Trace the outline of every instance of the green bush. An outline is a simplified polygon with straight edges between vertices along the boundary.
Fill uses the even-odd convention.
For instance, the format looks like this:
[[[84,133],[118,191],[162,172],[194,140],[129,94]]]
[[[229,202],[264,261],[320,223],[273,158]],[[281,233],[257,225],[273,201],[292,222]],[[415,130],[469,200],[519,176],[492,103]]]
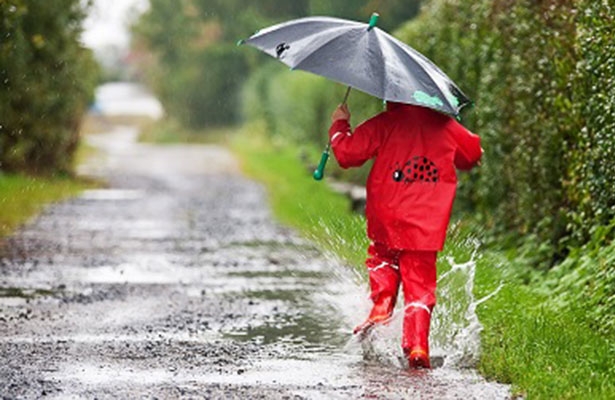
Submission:
[[[238,97],[239,89],[246,77],[248,70],[245,56],[233,45],[215,45],[191,56],[193,60],[187,63],[182,63],[168,75],[169,96],[165,98],[172,115],[177,116],[184,125],[194,129],[231,124],[237,121],[240,113]]]
[[[2,28],[2,40],[0,44],[0,141],[0,170],[9,172],[22,171],[37,173],[69,172],[72,164],[72,157],[77,147],[80,119],[92,97],[97,78],[98,69],[90,52],[82,47],[79,39],[81,22],[85,16],[83,2],[76,0],[60,0],[52,5],[47,5],[31,0],[12,0],[0,2],[0,24]]]
[[[582,126],[571,132],[570,146],[575,150],[569,160],[569,174],[566,187],[567,195],[574,208],[570,213],[570,225],[577,242],[584,242],[590,237],[594,226],[608,225],[615,216],[615,192],[613,188],[612,180],[615,175],[615,50],[615,1],[597,1],[585,0],[581,3],[578,21],[577,58],[577,79],[574,92],[567,100],[575,102],[575,111],[583,121]],[[614,236],[612,232],[608,237],[611,241]]]

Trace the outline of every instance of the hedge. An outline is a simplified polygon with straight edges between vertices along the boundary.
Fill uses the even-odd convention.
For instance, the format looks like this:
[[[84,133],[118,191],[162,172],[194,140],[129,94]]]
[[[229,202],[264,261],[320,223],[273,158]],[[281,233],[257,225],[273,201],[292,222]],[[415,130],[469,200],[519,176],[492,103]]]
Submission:
[[[83,48],[80,42],[81,23],[85,16],[84,2],[77,0],[58,0],[52,5],[32,0],[12,0],[0,2],[0,23],[2,34],[0,41],[0,128],[0,172],[61,173],[71,172],[72,158],[77,146],[80,120],[92,96],[97,79],[98,68],[90,51]]]

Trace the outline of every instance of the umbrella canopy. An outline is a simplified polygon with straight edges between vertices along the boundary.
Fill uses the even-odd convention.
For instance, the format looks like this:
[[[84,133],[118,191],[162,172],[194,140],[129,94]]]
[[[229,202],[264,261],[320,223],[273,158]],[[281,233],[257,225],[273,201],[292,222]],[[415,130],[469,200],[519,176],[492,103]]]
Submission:
[[[294,69],[304,70],[334,80],[387,101],[399,102],[427,107],[456,117],[462,108],[471,102],[450,78],[427,58],[409,46],[376,27],[377,14],[374,14],[369,24],[329,17],[310,17],[298,19],[272,26],[262,30],[242,42],[257,48],[277,59]]]

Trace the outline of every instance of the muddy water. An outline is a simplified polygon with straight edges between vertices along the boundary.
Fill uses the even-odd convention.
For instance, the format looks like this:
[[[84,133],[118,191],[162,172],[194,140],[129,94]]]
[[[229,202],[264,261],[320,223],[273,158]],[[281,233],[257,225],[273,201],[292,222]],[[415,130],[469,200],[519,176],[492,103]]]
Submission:
[[[350,336],[351,327],[363,318],[368,308],[365,289],[347,268],[325,257],[308,242],[272,221],[263,187],[240,176],[236,162],[225,149],[213,146],[155,146],[135,144],[135,130],[119,127],[112,132],[88,138],[92,144],[104,150],[106,155],[95,164],[83,166],[82,172],[106,178],[109,188],[86,191],[81,197],[51,207],[2,245],[0,261],[0,398],[73,398],[342,399],[371,398],[394,399],[488,399],[508,398],[508,387],[486,382],[475,373],[452,362],[430,372],[408,372],[398,357],[396,323],[360,343]],[[446,354],[447,339],[437,346]]]

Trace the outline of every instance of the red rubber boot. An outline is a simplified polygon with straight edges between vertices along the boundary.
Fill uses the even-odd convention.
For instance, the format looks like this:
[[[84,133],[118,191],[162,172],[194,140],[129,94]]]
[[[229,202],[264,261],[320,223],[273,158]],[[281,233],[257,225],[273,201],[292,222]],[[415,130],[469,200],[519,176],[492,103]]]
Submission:
[[[429,344],[428,342],[431,310],[425,306],[419,303],[412,303],[407,305],[404,320],[403,339],[402,346],[409,363],[410,368],[431,368],[429,353]]]
[[[388,296],[386,297],[382,296],[379,302],[375,302],[369,315],[366,321],[354,328],[353,334],[366,333],[373,326],[378,323],[384,323],[390,319],[392,315],[395,304],[395,298]]]
[[[404,251],[400,258],[400,270],[404,293],[405,305],[402,347],[411,368],[431,368],[428,340],[429,336],[431,313],[436,302],[435,294],[436,286],[436,253],[424,251]]]
[[[393,313],[398,294],[400,279],[399,271],[397,265],[397,253],[388,250],[382,246],[377,244],[372,244],[368,250],[370,256],[366,261],[366,265],[368,269],[371,293],[370,297],[373,302],[373,306],[367,320],[353,330],[353,334],[365,333],[377,323],[384,323],[390,319]]]

